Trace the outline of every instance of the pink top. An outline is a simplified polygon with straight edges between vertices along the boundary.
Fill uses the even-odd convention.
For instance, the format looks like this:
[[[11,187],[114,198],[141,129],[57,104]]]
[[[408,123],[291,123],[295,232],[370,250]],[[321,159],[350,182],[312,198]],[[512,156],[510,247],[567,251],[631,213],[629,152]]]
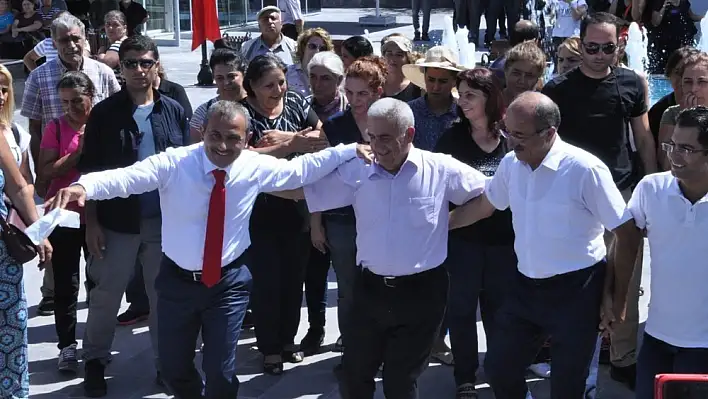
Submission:
[[[63,115],[59,119],[59,124],[60,134],[57,134],[56,129],[57,123],[53,120],[49,121],[45,127],[40,146],[41,149],[51,149],[58,150],[58,157],[60,158],[77,151],[79,140],[79,132],[74,129],[66,120]],[[45,199],[53,197],[59,189],[67,187],[78,180],[80,176],[79,170],[73,168],[63,175],[52,179],[46,194]],[[83,220],[83,212],[76,203],[69,204],[69,209],[80,213]]]

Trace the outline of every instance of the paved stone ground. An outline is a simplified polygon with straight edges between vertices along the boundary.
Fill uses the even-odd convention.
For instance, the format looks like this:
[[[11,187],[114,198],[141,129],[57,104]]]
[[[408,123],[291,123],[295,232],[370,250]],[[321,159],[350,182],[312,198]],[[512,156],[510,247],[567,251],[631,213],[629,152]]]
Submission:
[[[339,398],[336,379],[330,370],[338,361],[339,354],[328,352],[308,358],[298,366],[286,365],[287,372],[281,377],[266,376],[260,372],[261,358],[254,349],[255,339],[251,331],[242,336],[238,351],[239,376],[242,383],[240,398],[284,399],[299,398]],[[36,317],[35,308],[41,298],[39,290],[42,276],[33,263],[26,265],[25,286],[30,307],[29,334],[30,345],[31,397],[39,399],[57,399],[81,397],[80,383],[83,372],[76,378],[65,378],[55,371],[57,351],[53,317]],[[154,372],[147,326],[118,327],[113,348],[114,360],[107,370],[109,381],[109,398],[121,399],[144,398],[170,398],[153,384]],[[169,79],[184,85],[194,108],[213,96],[216,91],[212,88],[194,87],[201,57],[199,51],[190,53],[188,42],[179,48],[161,48],[161,54]],[[453,398],[455,389],[451,368],[432,363],[420,380],[421,399]],[[372,10],[327,10],[308,18],[308,26],[323,25],[335,32],[343,34],[358,34],[362,32],[355,21]],[[331,347],[338,336],[336,317],[336,286],[334,275],[330,272],[329,303],[327,311],[327,327],[325,344]],[[632,396],[627,390],[611,381],[604,366],[600,371],[599,399],[627,399]],[[371,38],[375,43],[386,34],[397,31],[411,35],[410,18],[397,11],[391,11],[399,14],[399,25],[392,29],[380,30],[372,29]],[[77,337],[82,337],[87,314],[85,303],[85,292],[81,289]],[[535,398],[547,398],[549,389],[547,381],[529,380]],[[649,295],[649,268],[645,266],[644,277],[645,295],[642,299],[642,317],[646,318],[646,305]],[[479,386],[482,398],[493,398],[481,370]],[[481,322],[477,322],[480,339],[480,357],[486,352],[486,342]],[[303,306],[298,342],[307,331],[306,310]],[[436,12],[432,18],[431,29],[440,29],[444,12]],[[23,87],[22,78],[17,77],[16,91],[19,100]],[[17,113],[17,121],[26,127],[27,121]],[[376,398],[384,398],[379,384]],[[342,29],[332,25],[342,23]],[[198,353],[195,361],[201,362]],[[122,310],[128,306],[124,302]]]

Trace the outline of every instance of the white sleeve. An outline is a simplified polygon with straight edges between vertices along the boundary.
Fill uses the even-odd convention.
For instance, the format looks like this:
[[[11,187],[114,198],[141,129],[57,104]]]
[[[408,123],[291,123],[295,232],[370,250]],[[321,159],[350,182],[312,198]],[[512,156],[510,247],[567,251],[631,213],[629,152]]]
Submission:
[[[590,212],[595,216],[606,229],[612,231],[632,218],[628,210],[625,202],[613,179],[609,169],[603,164],[599,164],[589,168],[585,174],[581,183],[582,197],[585,205]]]
[[[34,51],[38,56],[38,57],[42,57],[46,55],[46,51],[45,44],[48,39],[44,39],[35,45],[33,49]]]
[[[88,200],[105,200],[119,197],[126,198],[132,195],[141,194],[163,188],[175,166],[171,157],[172,149],[149,157],[128,167],[123,168],[91,173],[84,175],[75,183],[84,187]]]
[[[640,229],[646,228],[647,222],[646,205],[645,194],[646,196],[647,187],[650,183],[645,176],[638,184],[633,192],[628,204],[627,207],[632,216],[635,221],[636,226]]]
[[[356,157],[357,143],[346,145],[340,145],[328,148],[318,152],[300,156],[290,160],[275,158],[271,156],[260,154],[255,159],[258,163],[257,176],[261,192],[271,192],[296,189],[315,182],[331,173],[342,164]]]
[[[23,127],[18,124],[15,124],[16,127],[19,133],[20,141],[18,144],[20,150],[23,154],[28,151],[30,146],[31,136]]]

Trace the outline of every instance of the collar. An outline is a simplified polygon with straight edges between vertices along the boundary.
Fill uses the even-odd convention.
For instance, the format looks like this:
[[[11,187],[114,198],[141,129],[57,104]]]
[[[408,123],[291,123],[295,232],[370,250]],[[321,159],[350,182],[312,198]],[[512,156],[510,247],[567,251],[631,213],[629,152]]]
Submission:
[[[671,173],[671,179],[668,190],[668,195],[671,196],[679,197],[685,201],[690,204],[690,203],[683,193],[679,185],[678,179]],[[694,205],[698,205],[699,204],[708,202],[708,194],[697,201]]]
[[[283,44],[285,40],[283,35],[281,32],[280,36],[280,40],[278,44],[273,48],[268,47],[263,40],[261,35],[258,38],[258,42],[261,47],[266,49],[267,50],[273,51],[279,49],[284,50]]]
[[[57,55],[56,60],[62,73],[62,75],[68,71],[70,71],[69,70],[59,56],[58,57]],[[86,57],[84,56],[83,55],[81,64],[78,69],[79,72],[84,72],[87,63],[86,61]]]
[[[368,175],[369,179],[372,179],[373,177],[384,178],[388,177],[389,178],[394,177],[399,174],[409,165],[418,169],[422,168],[423,162],[422,155],[422,151],[416,148],[411,145],[411,148],[408,155],[406,159],[401,166],[398,172],[394,175],[384,169],[379,165],[375,162],[369,166]]]
[[[203,143],[201,143],[202,162],[203,166],[203,172],[205,176],[211,176],[212,171],[219,169],[224,170],[228,178],[231,178],[231,174],[233,167],[234,163],[238,161],[242,154],[233,162],[229,166],[225,168],[220,168],[215,165],[210,161],[206,155],[206,150]]]
[[[457,103],[451,95],[452,101],[449,109],[442,114],[438,115],[434,114],[428,105],[427,100],[427,94],[424,95],[415,100],[420,101],[422,107],[426,112],[429,115],[433,117],[441,117],[450,114],[456,115],[457,107]]]
[[[566,154],[565,149],[566,143],[561,140],[560,136],[556,133],[555,140],[551,148],[545,157],[540,166],[543,166],[554,171],[558,171],[561,161],[565,158]]]

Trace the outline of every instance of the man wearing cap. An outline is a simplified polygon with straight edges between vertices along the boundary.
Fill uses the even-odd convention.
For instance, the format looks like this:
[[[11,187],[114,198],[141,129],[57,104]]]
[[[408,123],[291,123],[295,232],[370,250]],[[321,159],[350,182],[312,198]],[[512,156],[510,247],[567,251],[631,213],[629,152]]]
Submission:
[[[406,78],[419,87],[425,89],[425,95],[409,102],[415,118],[415,128],[416,134],[413,140],[414,147],[424,150],[432,151],[443,132],[449,128],[457,117],[456,103],[452,95],[452,91],[455,86],[457,74],[465,68],[458,64],[458,59],[451,50],[443,46],[435,46],[427,51],[425,59],[413,64],[403,65],[403,72]]]
[[[270,52],[277,56],[288,66],[294,64],[292,56],[295,52],[296,46],[296,41],[282,34],[282,28],[281,12],[279,8],[275,6],[267,6],[260,10],[257,15],[258,22],[261,35],[258,37],[247,41],[242,45],[241,52],[247,60],[249,62],[258,56]]]
[[[301,9],[301,0],[278,0],[278,6],[281,10],[282,26],[282,31],[283,35],[296,41],[298,37],[302,32],[304,27],[304,21]]]

